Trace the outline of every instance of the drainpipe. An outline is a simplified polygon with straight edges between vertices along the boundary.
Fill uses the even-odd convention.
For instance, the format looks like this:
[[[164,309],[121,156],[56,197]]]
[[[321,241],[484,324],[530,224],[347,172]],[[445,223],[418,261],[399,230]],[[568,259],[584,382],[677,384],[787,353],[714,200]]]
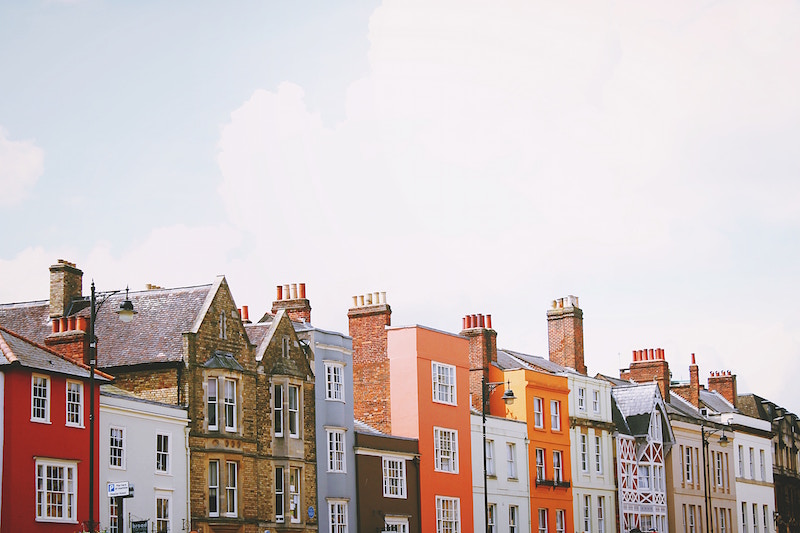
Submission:
[[[526,436],[524,440],[525,448],[526,467],[528,475],[526,476],[528,499],[528,526],[527,531],[531,533],[532,523],[532,510],[530,496],[530,473],[529,447],[530,441]]]
[[[186,456],[186,522],[186,526],[190,532],[192,529],[191,500],[189,492],[190,482],[190,459],[189,436],[190,429],[188,423],[184,428]]]

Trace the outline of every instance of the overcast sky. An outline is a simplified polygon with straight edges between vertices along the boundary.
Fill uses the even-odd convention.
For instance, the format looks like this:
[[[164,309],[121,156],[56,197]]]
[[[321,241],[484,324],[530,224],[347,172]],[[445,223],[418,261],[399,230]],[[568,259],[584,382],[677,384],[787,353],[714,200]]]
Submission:
[[[737,373],[740,393],[755,392],[799,413],[800,341],[799,285],[800,167],[800,4],[794,1],[504,1],[432,0],[253,2],[122,2],[41,0],[0,5],[0,302],[47,299],[49,265],[62,258],[76,262],[101,290],[203,284],[225,273],[237,303],[259,316],[270,307],[278,283],[306,282],[317,327],[346,332],[351,295],[386,290],[395,325],[420,324],[458,333],[466,313],[492,314],[499,346],[547,357],[546,310],[554,298],[577,294],[584,313],[588,372],[616,375],[630,363],[633,349],[664,348],[675,379],[687,379],[691,353],[696,353],[702,383],[713,369]]]

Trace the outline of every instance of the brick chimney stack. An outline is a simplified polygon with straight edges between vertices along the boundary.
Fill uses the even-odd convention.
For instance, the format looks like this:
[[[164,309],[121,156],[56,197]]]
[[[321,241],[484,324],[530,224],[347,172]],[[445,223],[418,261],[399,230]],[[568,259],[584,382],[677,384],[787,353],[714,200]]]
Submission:
[[[481,382],[482,376],[489,382],[489,366],[497,361],[497,354],[496,331],[492,329],[491,315],[476,314],[478,315],[466,315],[462,320],[462,330],[460,335],[467,337],[469,341],[470,377],[470,392],[473,406],[477,409],[487,409],[489,406],[481,406],[482,399]],[[482,368],[482,372],[474,371]]]
[[[386,434],[391,434],[390,367],[387,350],[387,334],[386,327],[391,325],[391,308],[386,302],[386,292],[377,292],[353,297],[353,307],[348,310],[349,334],[353,340],[354,416]]]
[[[689,367],[689,371],[690,379],[689,384],[674,385],[672,390],[677,394],[697,408],[700,409],[700,401],[699,394],[701,387],[699,381],[699,371],[694,352],[691,355],[691,363]]]
[[[670,378],[669,365],[665,358],[665,354],[663,349],[633,350],[633,360],[629,368],[621,370],[620,375],[621,379],[626,379],[641,383],[656,381],[666,402],[669,402],[670,382]]]
[[[88,330],[89,319],[85,316],[77,316],[73,315],[69,317],[54,318],[52,321],[52,331],[44,340],[45,346],[67,358],[73,361],[89,365],[89,353]]]
[[[309,300],[306,297],[306,288],[305,283],[293,284],[278,285],[276,299],[272,305],[272,315],[276,314],[281,309],[285,309],[287,314],[292,321],[311,323],[311,308]]]
[[[82,278],[83,272],[77,268],[75,264],[59,258],[57,263],[49,267],[50,275],[50,317],[52,318],[65,316],[70,304],[73,299],[82,297]]]
[[[552,308],[547,311],[549,351],[549,360],[557,364],[574,369],[584,375],[588,374],[584,361],[583,322],[583,314],[578,305],[578,297],[570,296],[553,301]]]
[[[737,379],[735,374],[733,374],[729,371],[715,371],[717,372],[712,372],[708,379],[708,389],[719,393],[729,402],[735,407],[737,407]]]

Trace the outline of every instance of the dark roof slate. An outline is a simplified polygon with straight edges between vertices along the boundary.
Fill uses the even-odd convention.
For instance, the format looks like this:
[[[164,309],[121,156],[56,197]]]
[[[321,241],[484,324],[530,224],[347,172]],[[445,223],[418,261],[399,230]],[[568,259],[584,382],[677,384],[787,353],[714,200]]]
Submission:
[[[203,366],[210,369],[221,369],[232,370],[241,372],[245,370],[232,355],[220,352],[216,352],[205,362]]]
[[[18,334],[0,326],[0,368],[14,364],[44,372],[66,375],[83,378],[90,378],[90,369],[84,365],[75,363],[52,351],[43,346],[39,345],[28,340]],[[108,381],[102,373],[96,373],[96,378],[100,381]]]

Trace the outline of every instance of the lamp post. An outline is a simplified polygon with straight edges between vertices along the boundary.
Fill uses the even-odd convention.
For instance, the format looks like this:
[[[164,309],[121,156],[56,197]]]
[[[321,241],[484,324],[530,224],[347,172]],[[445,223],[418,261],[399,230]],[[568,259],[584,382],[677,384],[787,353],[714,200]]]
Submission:
[[[94,280],[91,284],[89,335],[90,398],[89,435],[89,511],[88,530],[93,533],[95,529],[94,511],[94,495],[95,491],[94,480],[95,458],[95,445],[94,441],[95,431],[95,371],[97,363],[97,340],[95,336],[95,328],[97,313],[109,297],[120,292],[119,290],[100,294],[102,298],[98,304]],[[136,313],[128,295],[128,288],[126,288],[125,300],[120,304],[120,308],[116,311],[121,321],[126,323],[131,321]]]
[[[701,426],[701,434],[703,450],[702,458],[703,462],[704,484],[704,493],[705,515],[707,532],[711,533],[711,526],[709,510],[711,499],[708,483],[709,474],[708,469],[708,461],[707,457],[709,446],[709,437],[721,430],[719,429],[708,431],[703,424]],[[724,432],[725,428],[721,428],[722,434],[718,442],[722,448],[727,446],[729,440]]]
[[[483,460],[484,494],[485,528],[486,533],[489,533],[489,520],[488,493],[487,456],[486,449],[487,445],[486,432],[486,413],[488,397],[491,392],[501,385],[507,384],[507,388],[503,394],[503,399],[506,405],[511,405],[516,398],[513,392],[510,388],[510,382],[487,382],[485,375],[481,378],[482,390],[482,422],[483,444]]]

